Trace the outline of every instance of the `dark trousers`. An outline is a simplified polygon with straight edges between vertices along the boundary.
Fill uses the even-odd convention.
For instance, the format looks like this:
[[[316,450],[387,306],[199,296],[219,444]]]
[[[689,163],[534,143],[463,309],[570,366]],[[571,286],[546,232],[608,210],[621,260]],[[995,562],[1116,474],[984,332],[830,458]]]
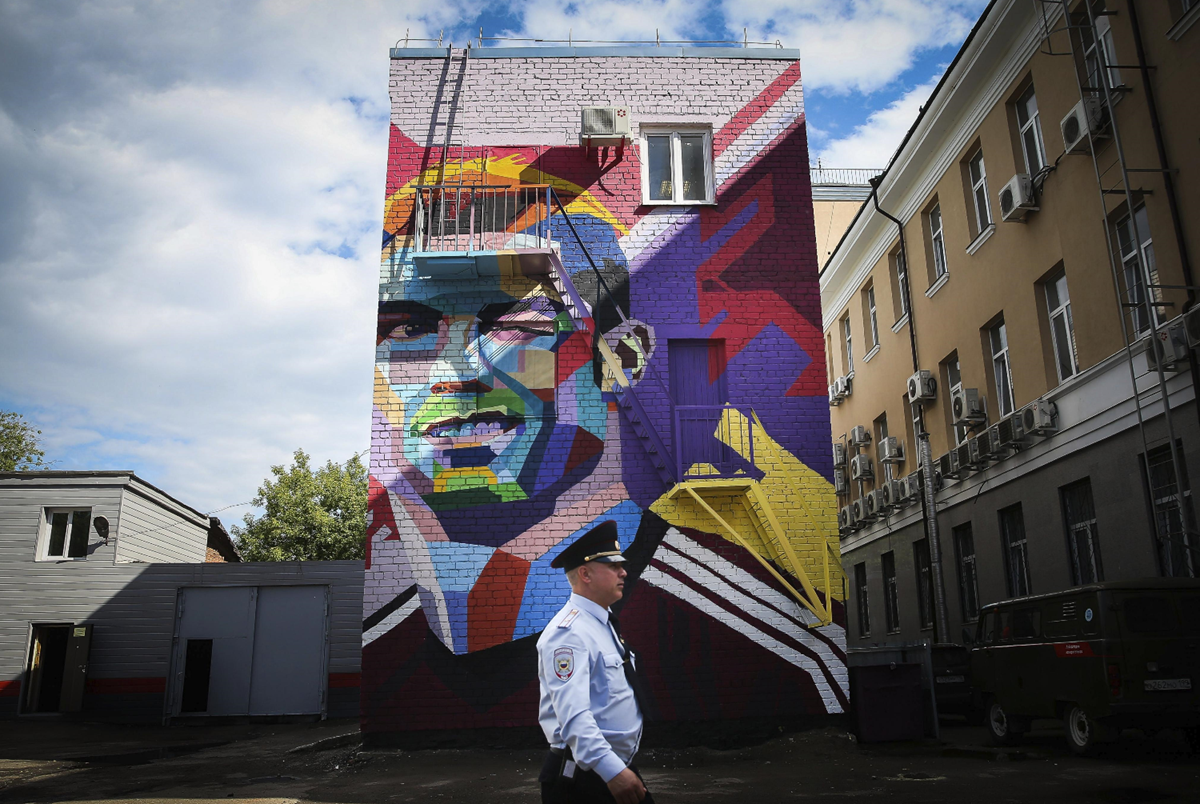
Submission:
[[[587,771],[577,767],[573,779],[563,779],[560,774],[564,756],[549,751],[538,778],[541,785],[543,804],[612,804],[615,800],[602,778],[594,771]],[[654,804],[653,796],[648,790],[641,804]],[[630,766],[631,770],[640,775],[635,767]]]

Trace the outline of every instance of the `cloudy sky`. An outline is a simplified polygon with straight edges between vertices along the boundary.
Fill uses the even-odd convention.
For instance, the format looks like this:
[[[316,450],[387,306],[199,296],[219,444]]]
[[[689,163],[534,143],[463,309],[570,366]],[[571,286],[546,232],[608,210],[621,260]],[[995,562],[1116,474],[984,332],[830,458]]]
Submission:
[[[812,159],[828,167],[883,167],[982,9],[985,0],[597,0],[322,2],[295,0],[0,0],[0,410],[17,410],[42,429],[46,455],[59,469],[129,469],[203,511],[237,522],[268,470],[301,446],[317,460],[342,460],[368,447],[374,312],[386,159],[388,47],[402,37],[444,37],[460,46],[484,28],[484,36],[629,40],[710,39],[778,40],[801,51]]]

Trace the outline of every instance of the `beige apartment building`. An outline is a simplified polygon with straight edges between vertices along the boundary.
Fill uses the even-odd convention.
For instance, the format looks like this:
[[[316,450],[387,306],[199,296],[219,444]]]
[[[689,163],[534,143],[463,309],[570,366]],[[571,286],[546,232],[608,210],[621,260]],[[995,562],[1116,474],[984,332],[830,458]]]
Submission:
[[[850,646],[923,639],[959,643],[986,602],[1101,580],[1198,574],[1200,558],[1188,477],[1200,474],[1200,435],[1195,398],[1194,346],[1200,341],[1200,320],[1189,315],[1200,243],[1200,1],[1102,0],[1091,4],[1053,0],[995,0],[988,6],[881,177],[876,198],[866,201],[824,264],[821,281],[844,569],[847,574]],[[918,474],[921,427],[928,435],[933,494],[926,497]]]

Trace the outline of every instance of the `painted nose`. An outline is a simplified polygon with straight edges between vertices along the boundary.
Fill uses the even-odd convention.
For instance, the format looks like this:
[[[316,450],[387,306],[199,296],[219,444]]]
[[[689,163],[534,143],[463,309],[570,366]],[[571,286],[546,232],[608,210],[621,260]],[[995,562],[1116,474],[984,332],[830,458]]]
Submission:
[[[431,388],[432,394],[437,395],[462,394],[478,394],[490,392],[494,389],[487,384],[478,380],[473,379],[465,381],[443,381],[433,384]]]

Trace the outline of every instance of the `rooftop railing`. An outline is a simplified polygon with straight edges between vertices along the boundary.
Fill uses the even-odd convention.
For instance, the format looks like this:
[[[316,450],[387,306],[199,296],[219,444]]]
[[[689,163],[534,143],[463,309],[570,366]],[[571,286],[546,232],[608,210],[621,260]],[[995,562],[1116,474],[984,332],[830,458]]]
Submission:
[[[551,233],[549,207],[550,200],[549,185],[423,185],[416,188],[417,193],[414,217],[414,250],[420,252],[446,252],[491,251],[526,248],[549,248]]]
[[[843,185],[868,186],[870,179],[882,173],[881,169],[865,168],[831,168],[811,167],[810,172],[810,181],[812,185]]]

